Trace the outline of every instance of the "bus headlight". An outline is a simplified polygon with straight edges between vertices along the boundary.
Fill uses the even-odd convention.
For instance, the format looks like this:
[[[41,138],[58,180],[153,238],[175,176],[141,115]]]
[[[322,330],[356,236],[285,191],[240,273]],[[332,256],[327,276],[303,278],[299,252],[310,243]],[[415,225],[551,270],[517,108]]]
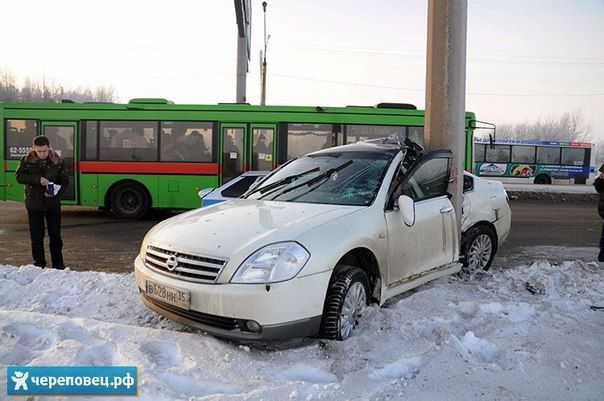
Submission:
[[[242,263],[231,280],[232,283],[272,283],[289,280],[296,276],[306,263],[310,256],[309,252],[296,242],[282,242],[265,246],[252,254]]]

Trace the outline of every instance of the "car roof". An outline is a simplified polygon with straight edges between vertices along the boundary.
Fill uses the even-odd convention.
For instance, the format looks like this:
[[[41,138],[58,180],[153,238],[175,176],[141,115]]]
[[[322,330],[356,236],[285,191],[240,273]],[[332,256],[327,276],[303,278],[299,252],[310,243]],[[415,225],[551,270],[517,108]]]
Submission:
[[[393,155],[397,154],[405,146],[398,143],[391,142],[390,140],[385,140],[380,139],[376,140],[372,140],[359,142],[351,144],[338,146],[320,150],[310,153],[310,155],[331,154],[336,153],[359,152],[381,153],[385,153]]]
[[[247,171],[240,175],[243,176],[263,176],[267,175],[272,171]]]

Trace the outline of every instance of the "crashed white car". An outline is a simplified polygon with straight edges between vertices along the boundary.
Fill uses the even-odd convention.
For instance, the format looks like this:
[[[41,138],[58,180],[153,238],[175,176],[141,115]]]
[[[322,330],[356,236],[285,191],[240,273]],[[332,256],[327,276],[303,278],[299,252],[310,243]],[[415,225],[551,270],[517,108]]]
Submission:
[[[455,213],[447,194],[451,152],[441,151],[423,154],[420,148],[409,142],[406,146],[386,141],[370,141],[322,150],[296,159],[276,170],[240,199],[188,212],[159,223],[145,237],[135,264],[136,281],[145,304],[161,315],[223,337],[250,340],[275,340],[319,334],[325,338],[342,340],[350,335],[366,305],[371,302],[381,305],[389,298],[429,281],[460,270],[459,256],[460,242],[456,227]],[[509,231],[510,212],[504,199],[493,203],[498,219],[483,226],[479,224],[468,249],[476,244],[474,268],[489,267],[481,263],[487,255],[484,235],[491,240],[491,254]]]

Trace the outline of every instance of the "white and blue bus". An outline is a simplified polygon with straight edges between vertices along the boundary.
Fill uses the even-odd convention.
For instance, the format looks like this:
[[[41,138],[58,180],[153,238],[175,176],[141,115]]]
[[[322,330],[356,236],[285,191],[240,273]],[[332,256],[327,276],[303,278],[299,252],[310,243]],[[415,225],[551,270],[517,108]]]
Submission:
[[[595,164],[591,143],[524,140],[498,139],[491,144],[489,139],[474,138],[474,171],[476,175],[499,179],[509,182],[522,182],[540,184],[566,183],[585,184],[591,181]]]

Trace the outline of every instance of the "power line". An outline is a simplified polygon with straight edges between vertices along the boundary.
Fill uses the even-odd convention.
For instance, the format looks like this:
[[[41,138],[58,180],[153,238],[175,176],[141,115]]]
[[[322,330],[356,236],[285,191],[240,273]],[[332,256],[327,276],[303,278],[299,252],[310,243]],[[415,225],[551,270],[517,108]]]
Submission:
[[[309,56],[301,56],[293,52],[290,55],[288,51],[273,50],[276,53],[286,53],[288,58],[294,58],[306,60],[312,60],[333,63],[351,65],[356,65],[372,67],[390,68],[400,70],[424,72],[425,74],[425,68],[415,68],[403,67],[395,65],[388,65],[372,63],[351,62],[345,60],[337,59],[329,60],[331,59],[320,58]],[[574,82],[570,81],[532,79],[522,78],[515,78],[468,73],[469,78],[477,77],[501,80],[515,81],[532,82],[553,83],[575,85],[591,85],[589,86],[599,85],[604,83]]]
[[[311,51],[315,50],[319,51],[332,53],[335,49],[335,51],[365,54],[386,55],[396,55],[414,57],[425,57],[425,51],[419,51],[415,50],[405,51],[389,48],[368,48],[345,46],[333,46],[329,47],[311,46],[300,46],[283,43],[281,45],[289,49],[293,48]],[[536,59],[568,60],[572,62],[579,60],[591,61],[600,64],[604,63],[604,57],[569,57],[536,55],[518,55],[508,54],[486,53],[473,53],[469,52],[468,56],[517,58],[541,61]]]
[[[533,64],[540,65],[563,66],[577,66],[582,67],[599,66],[604,65],[604,60],[600,59],[593,59],[596,61],[582,62],[575,62],[576,58],[566,58],[570,61],[558,61],[526,60],[510,60],[508,56],[500,55],[502,56],[490,55],[485,59],[475,58],[470,54],[468,58],[475,62],[518,64]],[[415,54],[399,52],[385,52],[350,50],[341,50],[325,48],[307,49],[302,48],[296,52],[305,52],[309,53],[336,54],[387,56],[423,59],[425,58],[425,53]],[[275,47],[281,51],[286,51],[291,50],[295,46],[288,46],[284,48]],[[478,56],[481,57],[486,57],[488,56]]]
[[[272,76],[301,80],[310,81],[321,82],[335,84],[349,85],[353,86],[370,87],[384,89],[400,90],[418,92],[424,92],[424,89],[410,88],[370,84],[342,81],[318,79],[281,74],[274,74],[273,72]],[[465,93],[470,95],[491,96],[520,97],[568,97],[597,96],[604,96],[604,93],[576,94],[521,94],[499,93],[489,93],[467,92]]]

